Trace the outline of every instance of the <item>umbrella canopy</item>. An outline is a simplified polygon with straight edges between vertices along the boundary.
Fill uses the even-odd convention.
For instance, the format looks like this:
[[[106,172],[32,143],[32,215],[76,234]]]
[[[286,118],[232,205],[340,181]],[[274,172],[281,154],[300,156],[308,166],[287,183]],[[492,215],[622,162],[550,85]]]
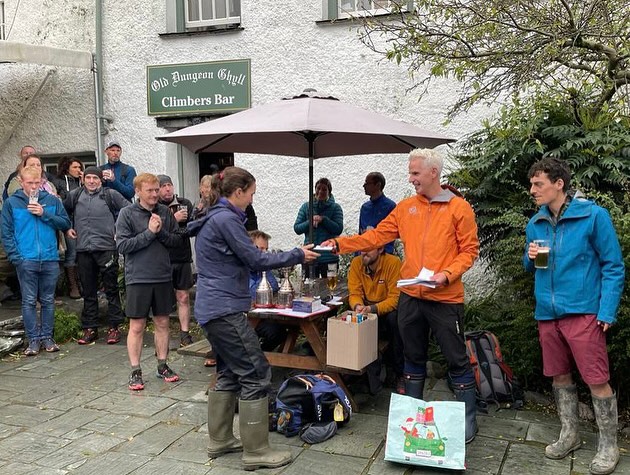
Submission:
[[[270,154],[318,159],[323,157],[391,153],[405,153],[414,148],[422,147],[431,148],[454,140],[445,136],[363,109],[345,103],[329,96],[317,96],[313,90],[291,98],[259,106],[221,118],[185,128],[156,138],[162,140],[181,144],[195,153],[210,152]]]
[[[268,154],[309,158],[309,242],[313,242],[312,216],[313,212],[313,160],[324,157],[392,153],[406,153],[415,148],[430,148],[456,140],[373,112],[347,104],[333,97],[319,94],[314,89],[307,89],[300,95],[256,107],[157,137],[157,139],[181,144],[195,153],[208,152]]]

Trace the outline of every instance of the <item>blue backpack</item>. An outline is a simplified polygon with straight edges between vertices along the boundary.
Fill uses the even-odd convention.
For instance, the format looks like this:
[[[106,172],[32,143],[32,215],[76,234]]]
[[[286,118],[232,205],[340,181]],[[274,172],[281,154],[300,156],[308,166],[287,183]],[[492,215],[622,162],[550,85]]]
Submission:
[[[339,426],[350,420],[352,413],[350,401],[344,391],[327,375],[319,375],[305,374],[291,377],[282,384],[277,394],[276,403],[277,431],[288,437],[297,435],[305,424],[315,422],[319,423],[336,421]]]

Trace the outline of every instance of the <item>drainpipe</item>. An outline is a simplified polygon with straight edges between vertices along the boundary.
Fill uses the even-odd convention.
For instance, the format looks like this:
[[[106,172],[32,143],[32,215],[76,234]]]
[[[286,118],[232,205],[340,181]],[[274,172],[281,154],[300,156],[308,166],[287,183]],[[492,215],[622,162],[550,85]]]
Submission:
[[[102,82],[103,66],[102,43],[102,0],[95,0],[95,39],[94,72],[95,102],[97,128],[96,147],[96,158],[99,165],[105,163],[103,155],[103,91]]]

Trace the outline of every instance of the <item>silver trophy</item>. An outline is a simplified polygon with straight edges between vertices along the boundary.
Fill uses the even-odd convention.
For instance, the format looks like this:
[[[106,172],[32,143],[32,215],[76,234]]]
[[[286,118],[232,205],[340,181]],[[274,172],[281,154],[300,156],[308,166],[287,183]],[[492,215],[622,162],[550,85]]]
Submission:
[[[273,301],[273,290],[267,278],[266,271],[262,271],[262,277],[260,282],[256,289],[255,304],[255,308],[271,308],[274,306]]]
[[[288,266],[279,269],[283,276],[283,280],[280,286],[278,293],[278,298],[277,307],[282,308],[292,308],[293,301],[295,294],[294,289],[290,281],[289,277],[292,267]]]

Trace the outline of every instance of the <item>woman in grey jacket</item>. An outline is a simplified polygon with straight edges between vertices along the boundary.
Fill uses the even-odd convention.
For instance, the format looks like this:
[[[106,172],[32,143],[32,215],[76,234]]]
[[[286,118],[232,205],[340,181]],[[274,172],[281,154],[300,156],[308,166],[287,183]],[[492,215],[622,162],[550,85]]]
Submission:
[[[278,467],[291,462],[290,452],[271,449],[268,440],[268,394],[271,378],[271,369],[260,347],[257,335],[246,319],[251,305],[249,286],[250,271],[259,271],[313,261],[319,255],[310,250],[311,245],[276,254],[262,252],[254,246],[245,229],[246,208],[251,205],[256,188],[255,178],[246,170],[236,167],[229,167],[212,177],[212,191],[206,216],[188,224],[189,235],[196,237],[195,246],[198,272],[195,317],[204,330],[217,356],[217,380],[215,389],[208,392],[208,426],[209,438],[208,455],[213,458],[228,452],[243,451],[242,461],[245,469],[251,470],[263,467]],[[232,424],[237,394],[240,390],[239,421],[241,440],[234,438]]]

